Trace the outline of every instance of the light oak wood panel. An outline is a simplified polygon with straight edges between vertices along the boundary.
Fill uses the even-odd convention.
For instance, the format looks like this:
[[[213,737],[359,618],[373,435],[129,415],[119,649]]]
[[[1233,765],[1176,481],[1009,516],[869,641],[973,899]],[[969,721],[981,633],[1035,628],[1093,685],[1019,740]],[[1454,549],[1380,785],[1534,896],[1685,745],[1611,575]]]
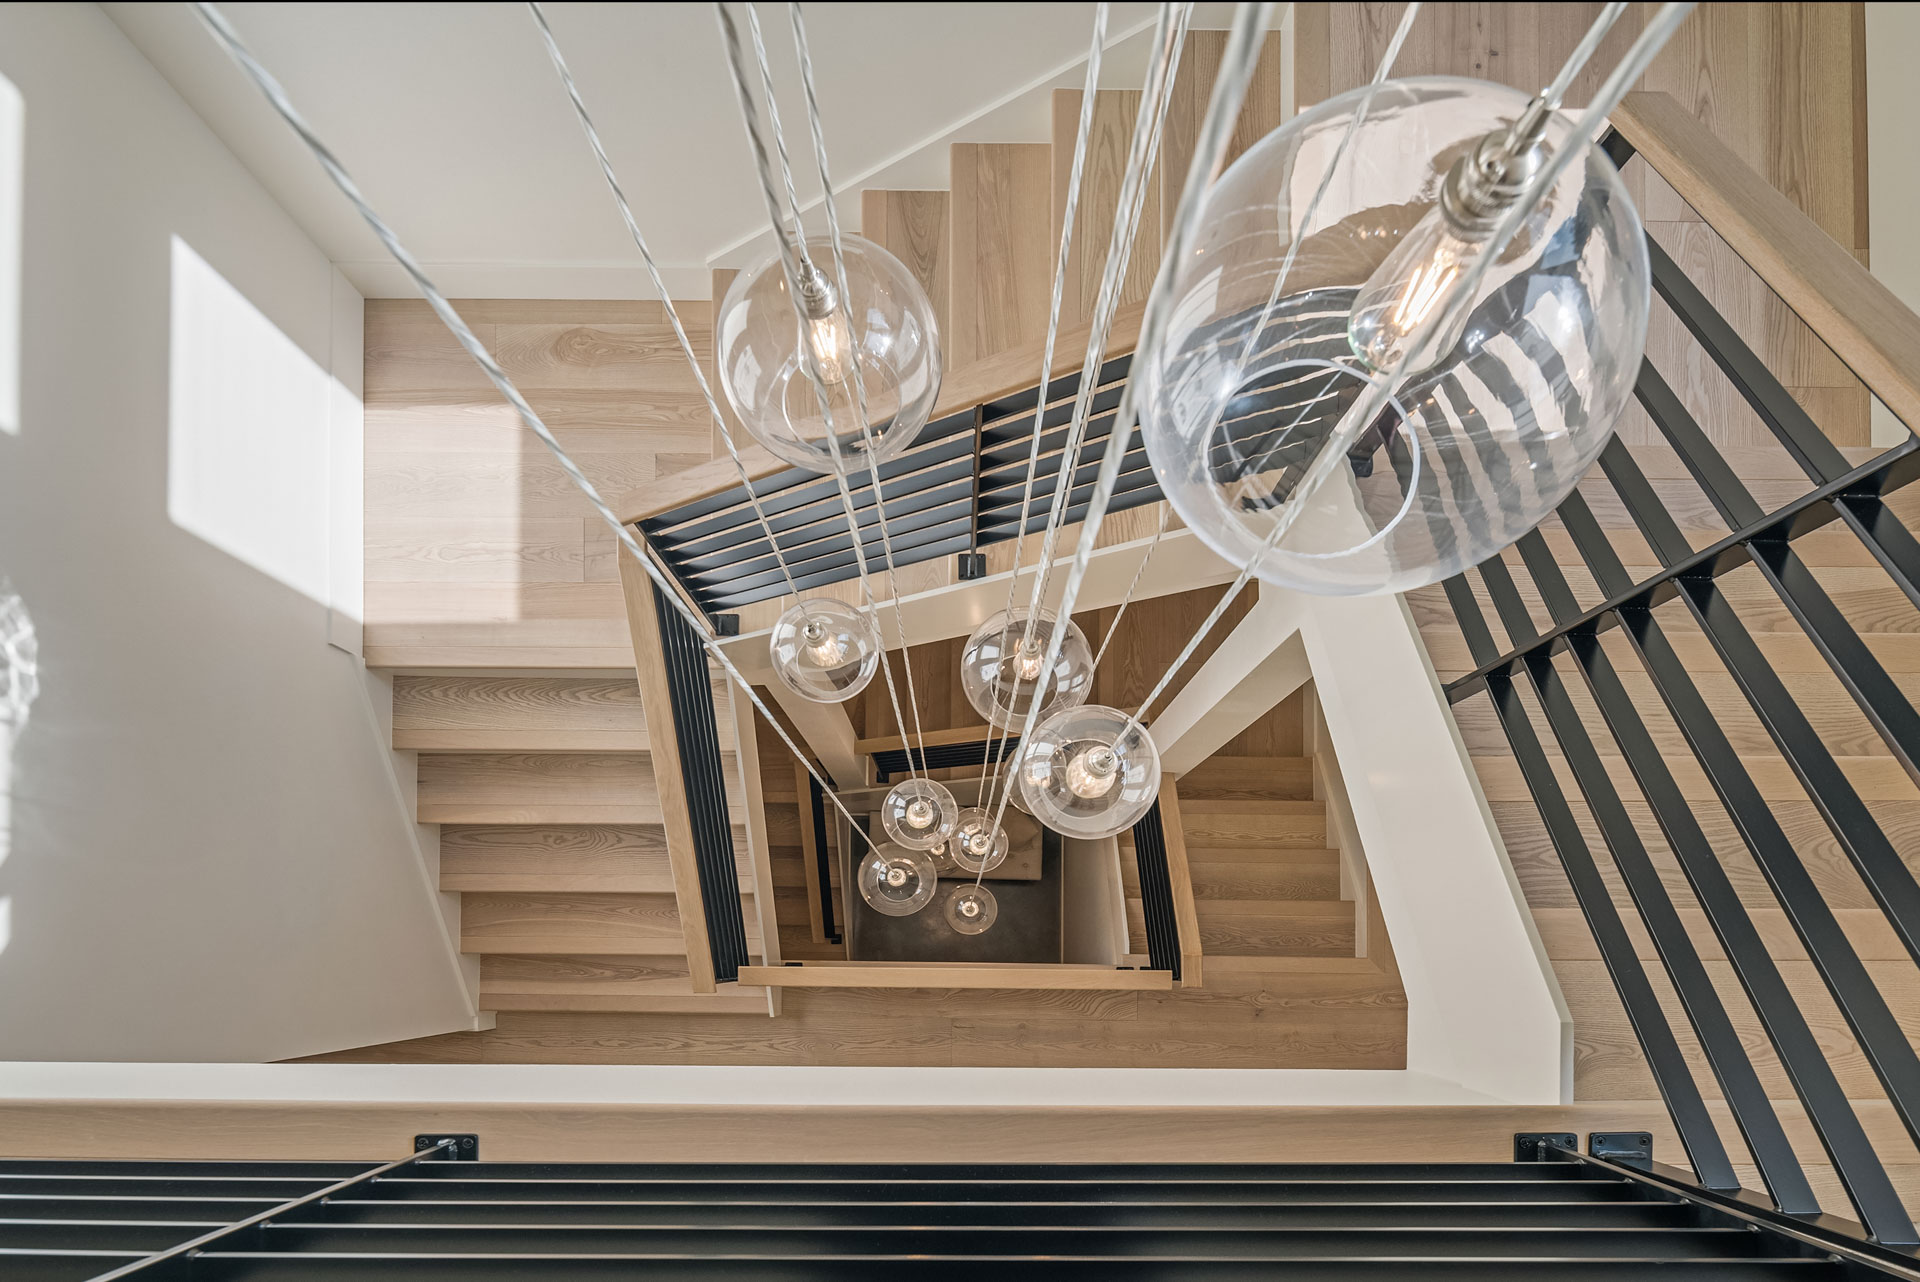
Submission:
[[[1189,865],[1184,819],[1175,776],[1162,774],[1158,798],[1166,869],[1181,957],[1181,987],[1199,987],[1203,985],[1203,954],[1213,947],[1209,935],[1210,924],[1218,937],[1218,914],[1210,923],[1198,913]],[[1242,950],[1229,948],[1220,951],[1233,952]]]
[[[476,953],[686,957],[682,917],[672,894],[514,893],[487,892],[462,895],[462,952]],[[747,919],[748,944],[757,952],[758,932],[750,915]],[[693,991],[702,991],[696,977]]]
[[[1049,242],[1052,177],[1049,146],[1044,143],[956,143],[950,152],[951,228],[948,364],[955,369],[1044,336],[1052,284],[1053,256]]]
[[[1228,32],[1216,30],[1188,31],[1171,93],[1160,152],[1159,176],[1160,243],[1164,243],[1192,157],[1199,130],[1225,50]],[[1228,165],[1283,122],[1282,34],[1273,31],[1266,36],[1254,75],[1249,85],[1225,156]],[[1056,150],[1056,166],[1062,163]],[[1067,144],[1070,158],[1071,134]]]
[[[1243,756],[1217,753],[1179,778],[1178,785],[1182,797],[1188,800],[1310,800],[1312,795],[1312,763],[1309,757]]]
[[[662,809],[648,753],[424,753],[419,762],[419,797],[416,817],[421,822],[468,824],[587,824],[656,825],[662,823]]]
[[[394,679],[393,747],[421,751],[645,751],[648,745],[644,711],[633,680],[587,678],[418,676],[400,675]],[[731,735],[722,727],[723,745],[730,746]]]
[[[1548,955],[1552,960],[1597,960],[1600,956],[1590,930],[1577,908],[1536,908],[1533,914]],[[1885,917],[1876,909],[1838,909],[1834,914],[1856,951],[1866,961],[1910,959]],[[1804,959],[1804,954],[1784,913],[1778,909],[1755,909],[1749,914],[1772,956],[1781,961]],[[1710,960],[1723,956],[1703,911],[1695,908],[1679,907],[1678,912],[1700,954]],[[1635,919],[1626,922],[1639,956],[1650,961],[1658,960],[1649,937]]]
[[[888,190],[868,189],[862,192],[862,235],[882,247],[904,263],[926,291],[943,342],[951,330],[949,295],[950,291],[951,193],[937,190]]]
[[[423,304],[412,300],[372,300],[366,311],[366,655],[373,665],[400,668],[537,666],[551,669],[631,667],[613,625],[621,621],[610,532]],[[584,300],[463,300],[456,303],[596,486],[611,494],[627,493],[710,456],[710,422],[692,374],[658,303]],[[708,360],[710,304],[699,299],[678,305],[700,360]]]
[[[580,1011],[670,1015],[727,1013],[765,1016],[767,997],[765,990],[736,984],[713,994],[693,993],[684,963],[676,960],[626,956],[534,956],[484,955],[481,960],[480,1006],[490,1011]]]
[[[674,880],[663,831],[660,827],[619,827],[599,825],[552,827],[474,826],[447,825],[442,827],[439,884],[442,891],[674,893]],[[752,893],[753,887],[741,829],[736,828],[736,857],[742,893]]]
[[[1221,849],[1241,847],[1326,850],[1326,827],[1323,804],[1310,801],[1276,802],[1244,802],[1195,799],[1184,804],[1182,811],[1186,840],[1192,848]]]
[[[1096,92],[1081,179],[1078,209],[1062,287],[1061,324],[1084,324],[1093,319],[1100,285],[1112,246],[1113,229],[1119,213],[1121,191],[1142,95],[1138,90],[1100,90]],[[1054,89],[1052,96],[1052,197],[1050,230],[1055,255],[1062,233],[1084,95],[1080,89]],[[1158,167],[1145,179],[1139,222],[1118,297],[1121,302],[1144,303],[1160,261],[1161,225],[1161,184]]]

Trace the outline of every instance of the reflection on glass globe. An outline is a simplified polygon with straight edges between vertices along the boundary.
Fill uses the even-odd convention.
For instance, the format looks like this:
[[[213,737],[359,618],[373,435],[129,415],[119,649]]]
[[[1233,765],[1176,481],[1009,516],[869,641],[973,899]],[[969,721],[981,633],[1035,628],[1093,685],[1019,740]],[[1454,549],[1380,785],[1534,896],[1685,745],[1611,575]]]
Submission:
[[[991,891],[979,883],[956,887],[947,898],[944,910],[945,919],[956,932],[967,935],[975,935],[983,933],[992,926],[997,917],[997,900]]]
[[[980,807],[967,807],[959,812],[953,836],[948,843],[951,857],[961,871],[969,875],[976,875],[996,869],[1006,860],[1009,850],[1009,838],[1004,828],[993,823],[992,813]]]
[[[961,684],[969,703],[995,727],[1023,726],[1057,621],[1052,613],[1043,611],[1028,629],[1026,609],[997,612],[970,636],[961,657]],[[1080,628],[1069,619],[1042,711],[1083,702],[1091,690],[1093,675],[1092,652]]]
[[[957,876],[961,870],[953,858],[951,841],[943,841],[926,852],[933,861],[937,874],[943,878]]]
[[[832,474],[835,462],[816,388],[804,365],[803,348],[816,358],[843,466],[852,474],[868,467],[867,444],[859,425],[857,388],[863,384],[875,458],[884,462],[907,448],[927,421],[941,384],[942,360],[933,308],[922,286],[906,266],[878,245],[856,236],[842,235],[849,300],[839,299],[831,246],[825,237],[807,240],[801,266],[804,324],[796,318],[784,271],[775,252],[736,276],[717,312],[714,325],[717,364],[726,398],[748,434],[779,458],[812,471]]]
[[[937,873],[932,859],[926,852],[910,850],[887,842],[873,848],[862,862],[857,876],[861,897],[878,912],[891,916],[905,916],[919,911],[933,898],[937,884]]]
[[[882,801],[880,812],[883,829],[893,842],[911,849],[930,850],[944,843],[953,832],[959,809],[951,792],[941,783],[927,779],[908,779],[893,787]]]
[[[800,601],[782,614],[770,635],[770,656],[775,675],[787,687],[808,700],[826,703],[844,702],[862,691],[876,673],[882,652],[880,633],[872,618],[846,603],[826,597]]]
[[[1571,138],[1567,114],[1548,120],[1543,145],[1585,147],[1483,281],[1464,328],[1372,421],[1273,548],[1262,545],[1291,502],[1301,473],[1377,374],[1424,324],[1440,320],[1442,291],[1470,267],[1480,240],[1449,232],[1437,204],[1453,163],[1527,108],[1527,94],[1481,81],[1427,76],[1385,83],[1309,226],[1300,221],[1351,120],[1360,91],[1339,95],[1296,117],[1237,159],[1207,196],[1195,246],[1175,279],[1167,340],[1146,372],[1141,430],[1161,487],[1183,520],[1218,554],[1275,585],[1332,595],[1398,592],[1440,581],[1500,551],[1551,513],[1597,457],[1630,399],[1645,345],[1651,278],[1640,221],[1611,161],[1597,148]],[[1298,254],[1267,323],[1259,323],[1287,253],[1297,242]]]
[[[1157,750],[1143,727],[1129,726],[1126,712],[1099,705],[1084,705],[1055,712],[1041,722],[1022,755],[1018,781],[1034,816],[1047,827],[1068,837],[1095,838],[1115,835],[1130,828],[1154,802],[1161,777]]]

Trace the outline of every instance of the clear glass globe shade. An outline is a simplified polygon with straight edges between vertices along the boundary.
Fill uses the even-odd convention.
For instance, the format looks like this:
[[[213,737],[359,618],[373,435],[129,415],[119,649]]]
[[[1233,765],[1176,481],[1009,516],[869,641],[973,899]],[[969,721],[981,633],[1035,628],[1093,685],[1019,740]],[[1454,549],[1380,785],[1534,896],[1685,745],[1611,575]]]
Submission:
[[[890,843],[884,843],[873,848],[861,862],[857,880],[861,897],[878,912],[891,916],[907,916],[919,911],[933,898],[938,878],[933,859],[927,852],[909,849]]]
[[[891,841],[906,848],[930,851],[942,845],[952,834],[960,810],[951,791],[941,783],[927,779],[908,779],[894,786],[882,801],[880,815],[883,828]]]
[[[1612,162],[1596,147],[1571,137],[1565,112],[1548,122],[1545,146],[1584,148],[1485,278],[1459,337],[1375,419],[1273,547],[1264,547],[1306,466],[1375,376],[1371,360],[1387,357],[1416,325],[1438,318],[1440,291],[1477,259],[1477,248],[1436,230],[1440,185],[1456,159],[1525,110],[1527,94],[1481,81],[1425,76],[1383,85],[1311,222],[1301,220],[1352,119],[1360,91],[1333,97],[1275,130],[1232,165],[1207,196],[1195,246],[1176,276],[1166,342],[1144,373],[1142,434],[1161,487],[1183,520],[1218,554],[1275,585],[1331,595],[1398,592],[1440,581],[1499,552],[1550,514],[1595,460],[1629,401],[1645,347],[1651,275],[1640,220]],[[1298,254],[1264,326],[1260,321],[1290,248]],[[1396,289],[1385,329],[1368,285]]]
[[[846,603],[826,597],[800,601],[781,614],[770,634],[770,658],[776,677],[791,690],[812,702],[841,703],[857,695],[873,679],[882,653],[881,637],[872,618]]]
[[[981,884],[970,884],[954,888],[947,897],[944,909],[944,915],[948,923],[958,934],[975,935],[983,933],[992,926],[997,918],[997,900],[991,891]]]
[[[1003,728],[1024,725],[1057,621],[1052,613],[1043,611],[1028,630],[1026,609],[997,612],[969,637],[961,657],[961,685],[970,705],[992,725]],[[1082,631],[1069,618],[1044,705],[1044,710],[1083,703],[1092,689],[1093,654]]]
[[[1006,861],[1010,847],[1009,837],[1004,828],[994,823],[992,813],[981,807],[967,807],[959,812],[954,832],[948,843],[949,855],[958,868],[967,875],[976,875],[996,869]]]
[[[867,441],[860,427],[858,390],[863,386],[874,457],[884,462],[910,446],[932,411],[942,379],[942,361],[933,306],[911,270],[882,248],[858,236],[841,236],[848,298],[840,299],[831,247],[825,237],[806,241],[804,323],[796,315],[783,267],[774,252],[735,277],[714,319],[716,358],[725,397],[747,433],[779,458],[809,470],[832,474],[835,460],[817,392],[804,362],[809,351],[818,361],[841,461],[850,473],[868,467]]]
[[[1112,836],[1130,828],[1156,800],[1160,777],[1158,752],[1144,727],[1129,726],[1127,713],[1100,705],[1084,705],[1057,711],[1041,721],[1023,752],[1017,780],[1033,816],[1047,827],[1068,837],[1093,838]]]

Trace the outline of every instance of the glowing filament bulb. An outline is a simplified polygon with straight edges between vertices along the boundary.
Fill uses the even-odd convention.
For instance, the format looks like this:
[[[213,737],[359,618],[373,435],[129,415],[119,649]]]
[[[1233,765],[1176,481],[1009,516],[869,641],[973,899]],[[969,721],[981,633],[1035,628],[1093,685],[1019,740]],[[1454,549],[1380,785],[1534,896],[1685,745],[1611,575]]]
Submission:
[[[1038,643],[1029,640],[1022,643],[1016,653],[1014,663],[1017,680],[1024,682],[1036,682],[1040,676],[1044,665],[1044,650]]]
[[[1372,368],[1384,372],[1396,366],[1410,350],[1422,327],[1437,317],[1450,289],[1478,254],[1481,244],[1462,235],[1448,220],[1443,210],[1436,206],[1414,227],[1361,288],[1351,309],[1348,336],[1353,352]],[[1428,366],[1450,354],[1466,329],[1467,318],[1464,312],[1426,348]]]
[[[925,798],[917,798],[907,806],[904,818],[909,827],[922,830],[932,827],[936,818],[936,810]]]
[[[1095,744],[1075,754],[1068,761],[1065,774],[1068,790],[1078,797],[1091,800],[1104,796],[1114,787],[1118,777],[1118,758],[1111,745]]]
[[[802,645],[799,650],[808,663],[817,668],[836,668],[847,660],[847,646],[825,620],[809,619],[801,631]]]
[[[805,331],[806,343],[816,363],[822,382],[830,386],[845,384],[851,372],[853,344],[851,330],[845,315],[837,310],[826,316],[807,320]]]

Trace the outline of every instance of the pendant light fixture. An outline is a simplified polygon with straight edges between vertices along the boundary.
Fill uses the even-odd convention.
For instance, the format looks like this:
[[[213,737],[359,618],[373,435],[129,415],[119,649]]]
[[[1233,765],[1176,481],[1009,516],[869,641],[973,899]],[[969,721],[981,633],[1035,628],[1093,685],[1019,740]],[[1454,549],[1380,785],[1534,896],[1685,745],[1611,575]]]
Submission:
[[[782,613],[771,632],[769,644],[772,668],[781,683],[809,701],[838,704],[854,697],[871,681],[880,663],[882,644],[873,616],[832,598],[815,598],[799,602]]]
[[[1004,827],[994,822],[994,816],[981,806],[963,808],[958,814],[954,832],[948,843],[948,851],[955,864],[965,873],[976,877],[997,868],[1006,861],[1010,847],[1009,837]]]
[[[942,378],[942,360],[932,305],[912,271],[881,247],[853,234],[841,234],[840,249],[847,283],[844,297],[833,275],[833,246],[825,236],[804,240],[799,257],[800,304],[798,320],[779,252],[771,252],[736,276],[715,316],[714,330],[721,384],[728,402],[747,433],[780,459],[815,472],[832,474],[838,466],[855,476],[874,462],[890,460],[911,445],[932,412]],[[824,394],[834,436],[831,442],[819,402]],[[810,359],[819,373],[818,389],[807,375]],[[870,432],[860,430],[863,407]]]
[[[1350,91],[1297,116],[1240,157],[1209,194],[1194,248],[1176,275],[1168,336],[1148,370],[1142,433],[1164,492],[1187,525],[1218,554],[1279,586],[1335,595],[1405,590],[1437,582],[1498,552],[1549,515],[1594,461],[1629,402],[1645,345],[1651,279],[1642,225],[1612,161],[1546,100],[1478,80],[1423,76]],[[1444,308],[1529,184],[1562,149],[1577,151],[1480,277],[1469,306]],[[1326,484],[1301,486],[1302,472],[1339,428],[1355,438]],[[1380,398],[1390,375],[1400,388],[1367,423],[1342,421]],[[1331,163],[1332,182],[1307,203]],[[1406,361],[1417,335],[1423,359]]]
[[[1043,719],[1023,748],[1016,781],[1034,818],[1064,836],[1089,839],[1113,836],[1130,828],[1156,801],[1160,777],[1160,762],[1154,743],[1144,727],[1119,709],[1092,704],[1062,709]]]
[[[953,930],[964,935],[978,935],[989,929],[997,918],[997,899],[990,890],[980,883],[957,886],[948,895],[943,912],[944,917]]]
[[[1019,608],[997,612],[972,633],[963,649],[960,674],[962,689],[972,707],[991,724],[1004,729],[1024,719],[1031,704],[1054,630],[1061,626],[1052,613],[1043,611],[1036,617]],[[1046,693],[1045,708],[1082,703],[1090,693],[1093,673],[1092,652],[1081,629],[1068,619]]]
[[[892,843],[883,843],[872,848],[859,865],[857,884],[863,900],[877,911],[887,916],[906,916],[917,912],[933,899],[938,879],[933,859],[927,852],[907,849]]]
[[[953,833],[960,810],[951,791],[943,783],[925,778],[909,778],[892,787],[882,800],[880,814],[882,826],[891,841],[906,848],[930,851],[944,844]]]

